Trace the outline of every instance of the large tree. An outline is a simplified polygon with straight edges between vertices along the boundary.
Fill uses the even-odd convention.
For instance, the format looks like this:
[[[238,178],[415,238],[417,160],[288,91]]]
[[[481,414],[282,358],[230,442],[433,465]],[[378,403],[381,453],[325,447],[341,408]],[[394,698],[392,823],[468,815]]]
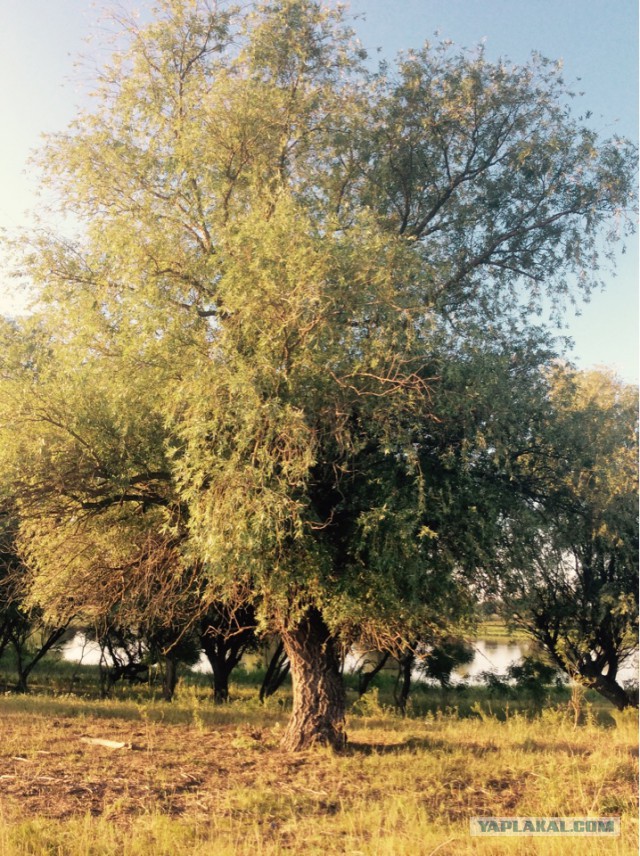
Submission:
[[[200,0],[161,0],[149,26],[125,25],[125,43],[101,77],[94,111],[80,114],[68,133],[50,139],[43,156],[46,177],[84,228],[75,242],[47,238],[35,242],[25,268],[40,287],[41,300],[65,331],[58,335],[82,374],[88,364],[99,366],[108,402],[110,378],[142,377],[153,395],[142,436],[128,434],[135,449],[159,425],[162,462],[125,468],[120,504],[108,504],[99,468],[84,467],[82,496],[99,495],[90,526],[143,504],[138,491],[163,498],[156,513],[176,512],[163,530],[168,540],[177,519],[188,535],[170,546],[179,568],[196,569],[207,601],[252,597],[262,626],[280,633],[291,667],[295,703],[283,745],[297,749],[315,742],[344,744],[344,695],[338,669],[337,642],[364,635],[384,649],[450,623],[464,610],[465,573],[495,548],[500,501],[479,495],[473,465],[489,456],[486,433],[499,442],[514,417],[507,408],[492,410],[486,364],[492,353],[505,367],[502,380],[513,379],[533,358],[508,360],[513,342],[529,340],[520,320],[546,296],[560,304],[572,277],[588,292],[597,268],[597,236],[627,208],[634,185],[632,148],[623,141],[600,142],[571,118],[558,68],[537,57],[520,67],[430,45],[400,58],[396,68],[369,73],[341,13],[311,0],[275,0],[237,9]],[[54,583],[41,557],[33,597],[48,597]],[[23,528],[25,549],[40,557],[38,525]],[[129,392],[123,392],[123,410],[136,407]]]

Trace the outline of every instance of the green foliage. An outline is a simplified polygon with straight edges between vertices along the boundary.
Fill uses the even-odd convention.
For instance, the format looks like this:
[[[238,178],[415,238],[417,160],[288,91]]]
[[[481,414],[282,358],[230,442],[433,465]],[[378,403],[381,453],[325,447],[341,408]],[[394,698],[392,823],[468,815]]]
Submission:
[[[512,664],[507,671],[507,676],[515,682],[517,689],[521,690],[528,694],[535,700],[540,702],[549,686],[553,683],[557,686],[562,685],[562,677],[558,669],[534,657],[524,657],[520,663]]]
[[[505,699],[514,697],[514,692],[512,687],[508,684],[503,675],[498,675],[489,671],[485,671],[480,673],[479,677],[482,682],[488,689],[489,696]],[[479,715],[483,714],[480,706],[478,706]]]
[[[425,677],[437,680],[444,689],[450,686],[451,673],[456,667],[470,664],[474,660],[475,652],[473,646],[461,639],[447,638],[438,642],[424,659],[419,661],[419,666]]]
[[[540,450],[536,458],[528,450],[519,461],[526,474],[545,486],[546,503],[532,509],[532,523],[527,530],[514,529],[512,537],[519,540],[519,565],[502,568],[498,584],[511,622],[528,630],[562,670],[624,704],[624,693],[616,681],[619,666],[638,646],[637,606],[638,557],[637,480],[638,437],[637,426],[637,389],[620,382],[609,373],[598,371],[580,373],[559,367],[550,376],[549,409],[540,412],[533,442]]]

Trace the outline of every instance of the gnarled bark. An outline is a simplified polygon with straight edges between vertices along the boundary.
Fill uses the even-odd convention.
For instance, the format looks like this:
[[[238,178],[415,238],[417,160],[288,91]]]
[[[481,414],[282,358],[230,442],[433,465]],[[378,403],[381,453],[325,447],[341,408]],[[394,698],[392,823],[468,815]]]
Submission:
[[[295,628],[285,630],[282,634],[282,640],[289,661],[293,687],[293,710],[282,740],[282,747],[292,751],[299,751],[315,745],[330,746],[339,751],[346,745],[345,716],[345,694],[339,667],[339,658],[336,652],[335,643],[319,611],[311,607]]]

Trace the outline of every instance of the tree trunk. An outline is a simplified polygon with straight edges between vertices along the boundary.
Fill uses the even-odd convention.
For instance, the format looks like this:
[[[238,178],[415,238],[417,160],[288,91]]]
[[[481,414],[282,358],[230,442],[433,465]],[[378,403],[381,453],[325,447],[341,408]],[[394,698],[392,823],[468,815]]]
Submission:
[[[227,702],[229,699],[229,679],[230,671],[223,667],[213,670],[213,681],[214,703],[221,704]]]
[[[16,687],[16,691],[22,693],[28,692],[28,678],[34,668],[64,634],[68,625],[62,626],[51,631],[49,635],[28,663],[24,662],[24,654],[27,649],[25,638],[21,638],[17,633],[12,640],[13,647],[16,653],[16,668],[18,675],[18,681]]]
[[[228,660],[226,647],[222,639],[214,638],[210,635],[203,634],[200,641],[206,656],[211,666],[213,679],[214,699],[215,703],[222,703],[228,701],[229,676],[236,663],[234,660]]]
[[[282,684],[289,673],[290,666],[284,648],[284,643],[280,641],[269,662],[259,693],[259,698],[262,703],[266,698],[275,693]]]
[[[163,701],[171,702],[176,688],[178,675],[178,659],[170,655],[166,655],[164,662],[163,693]]]
[[[615,679],[600,675],[593,678],[588,678],[588,684],[606,699],[612,703],[617,709],[621,710],[631,706],[638,707],[624,689],[619,685]]]
[[[377,664],[368,672],[361,671],[358,676],[358,692],[360,697],[364,695],[367,691],[371,682],[374,678],[385,666],[390,656],[390,652],[385,652],[380,658]]]
[[[240,662],[244,653],[246,645],[245,637],[228,639],[222,634],[214,631],[214,634],[206,632],[201,634],[200,641],[212,669],[214,693],[214,702],[219,703],[227,702],[229,698],[229,681],[232,671]]]
[[[335,643],[319,611],[311,607],[297,626],[282,633],[282,640],[289,660],[293,687],[293,710],[281,744],[283,748],[293,751],[299,751],[315,745],[330,746],[339,751],[346,745],[345,718],[345,693],[339,670],[339,660],[335,648]]]
[[[27,693],[28,689],[27,681],[28,679],[28,672],[24,667],[22,651],[22,647],[18,642],[14,641],[14,648],[16,656],[16,660],[17,682],[14,690],[19,693]]]
[[[398,674],[394,691],[395,702],[398,710],[404,715],[406,711],[406,705],[410,692],[412,671],[415,659],[414,654],[410,652],[401,656],[398,661],[399,665]]]

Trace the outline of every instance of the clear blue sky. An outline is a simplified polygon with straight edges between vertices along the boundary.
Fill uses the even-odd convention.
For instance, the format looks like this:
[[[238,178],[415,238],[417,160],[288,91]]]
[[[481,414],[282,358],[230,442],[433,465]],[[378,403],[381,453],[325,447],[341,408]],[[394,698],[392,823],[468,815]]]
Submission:
[[[592,111],[591,125],[604,135],[620,134],[638,141],[638,0],[351,0],[349,5],[356,18],[353,24],[364,46],[373,54],[391,58],[401,49],[420,46],[425,40],[450,39],[460,46],[472,47],[483,40],[489,58],[505,57],[523,63],[534,49],[553,60],[563,58],[565,79],[585,93],[576,109]],[[26,162],[29,152],[39,145],[40,133],[65,128],[84,96],[83,75],[74,69],[74,60],[81,54],[97,56],[105,44],[99,25],[99,11],[90,0],[0,0],[0,227],[11,228],[29,223],[24,210],[35,207],[35,178],[28,173]],[[574,357],[582,367],[598,364],[612,365],[626,380],[638,380],[638,244],[634,238],[618,261],[618,276],[609,281],[605,292],[594,296],[579,318],[569,318],[569,333],[575,341]],[[6,282],[0,279],[0,312],[17,307]],[[123,0],[121,5],[134,10],[139,3]]]

